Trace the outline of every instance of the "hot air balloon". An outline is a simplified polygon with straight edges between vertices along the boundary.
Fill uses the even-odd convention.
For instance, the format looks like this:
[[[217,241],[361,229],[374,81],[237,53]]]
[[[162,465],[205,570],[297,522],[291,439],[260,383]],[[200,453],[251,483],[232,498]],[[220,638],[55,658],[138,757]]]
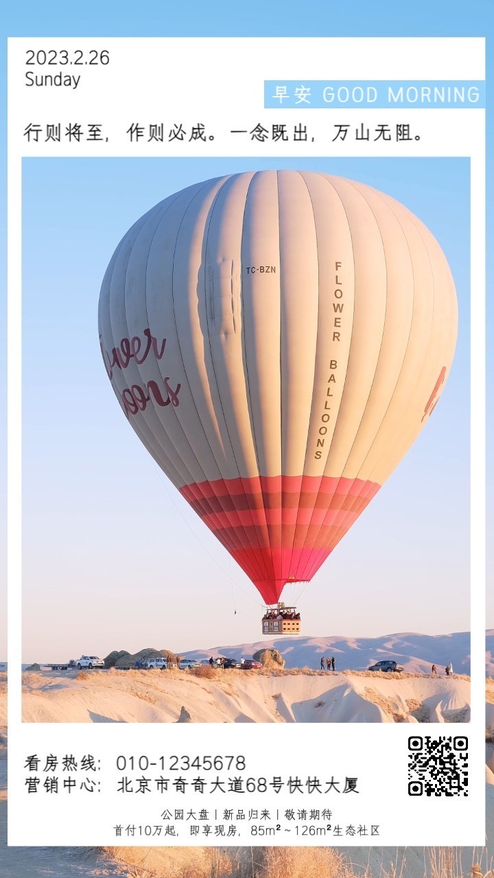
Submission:
[[[124,414],[156,462],[256,586],[267,606],[278,603],[286,582],[309,581],[383,485],[429,419],[448,378],[457,334],[457,304],[453,280],[445,257],[436,240],[419,219],[393,198],[361,183],[321,173],[285,170],[237,173],[195,184],[161,201],[133,225],[116,248],[103,280],[99,308],[99,331],[104,365]],[[285,630],[300,630],[296,612],[265,614],[262,631]]]

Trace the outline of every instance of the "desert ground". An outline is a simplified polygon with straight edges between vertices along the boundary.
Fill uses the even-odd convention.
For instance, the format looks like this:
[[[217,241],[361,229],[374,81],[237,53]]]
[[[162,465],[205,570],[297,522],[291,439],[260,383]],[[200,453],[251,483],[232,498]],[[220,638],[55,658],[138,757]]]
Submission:
[[[283,636],[268,640],[184,652],[182,657],[200,666],[181,671],[176,668],[138,670],[135,666],[151,658],[165,659],[172,665],[178,661],[177,654],[165,649],[145,648],[133,653],[121,649],[110,652],[105,658],[105,669],[50,671],[47,666],[33,665],[23,673],[24,699],[24,721],[29,722],[170,722],[212,723],[375,722],[468,722],[470,717],[469,697],[470,637],[468,631],[432,636],[413,633],[390,634],[369,638],[338,636]],[[260,659],[264,666],[259,670],[209,667],[208,661]],[[366,670],[376,661],[393,659],[402,669],[401,673],[377,673]],[[486,631],[486,672],[494,672],[494,630]],[[321,660],[335,657],[336,671],[321,671]],[[455,674],[446,677],[446,667],[452,661]],[[434,664],[438,674],[430,674]]]
[[[307,670],[256,670],[252,671],[213,669],[209,666],[185,671],[176,669],[154,670],[28,671],[23,674],[23,716],[25,722],[145,722],[239,723],[350,722],[356,723],[379,722],[468,722],[470,714],[469,703],[470,680],[464,675],[450,677],[364,672],[319,672]]]

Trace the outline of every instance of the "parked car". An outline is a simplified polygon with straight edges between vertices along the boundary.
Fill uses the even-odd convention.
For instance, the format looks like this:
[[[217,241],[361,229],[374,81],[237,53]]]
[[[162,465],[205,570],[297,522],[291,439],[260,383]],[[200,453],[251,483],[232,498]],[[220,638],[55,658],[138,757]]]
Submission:
[[[82,655],[76,664],[78,669],[87,668],[87,669],[98,668],[104,668],[105,666],[104,660],[96,656]]]
[[[179,669],[184,670],[194,668],[201,667],[201,663],[196,660],[190,659],[181,659],[178,665]]]
[[[393,660],[381,660],[368,668],[369,671],[394,672],[400,672],[404,670],[403,666],[397,664],[397,662]]]
[[[226,669],[231,668],[241,668],[242,666],[241,662],[237,660],[234,658],[226,658],[223,663],[223,667]]]
[[[167,667],[167,663],[166,659],[161,656],[155,656],[142,662],[142,668],[149,669],[162,669]]]
[[[262,668],[262,663],[254,660],[246,659],[240,665],[241,668],[245,670],[258,669]]]

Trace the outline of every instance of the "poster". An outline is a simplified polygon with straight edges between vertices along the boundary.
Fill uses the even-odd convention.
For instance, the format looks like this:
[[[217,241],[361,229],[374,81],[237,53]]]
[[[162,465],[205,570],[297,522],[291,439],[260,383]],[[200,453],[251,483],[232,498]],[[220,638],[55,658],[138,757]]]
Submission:
[[[76,849],[97,850],[88,866],[153,875],[195,869],[201,874],[272,874],[317,863],[318,870],[408,869],[410,874],[466,874],[474,865],[487,874],[485,786],[484,530],[485,40],[477,37],[185,36],[16,36],[9,39],[9,731],[9,858],[59,848],[60,869],[79,868]]]

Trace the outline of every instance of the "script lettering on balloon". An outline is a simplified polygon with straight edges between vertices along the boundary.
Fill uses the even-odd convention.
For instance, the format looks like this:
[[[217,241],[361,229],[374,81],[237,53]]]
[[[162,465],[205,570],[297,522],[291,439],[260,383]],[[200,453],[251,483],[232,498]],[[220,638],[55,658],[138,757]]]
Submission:
[[[146,382],[145,386],[134,384],[130,387],[122,391],[121,398],[125,413],[128,418],[132,415],[145,411],[147,404],[151,401],[160,406],[165,407],[169,405],[176,407],[179,405],[179,393],[182,385],[179,382],[173,390],[169,382],[169,377],[164,377],[163,383],[165,395],[156,381],[152,380]]]
[[[148,328],[143,331],[144,340],[138,336],[134,336],[130,339],[125,337],[121,339],[120,344],[112,348],[111,354],[104,349],[101,334],[100,337],[100,346],[103,359],[108,376],[111,380],[113,376],[115,368],[126,369],[132,359],[140,366],[147,358],[150,352],[152,351],[157,360],[161,360],[164,354],[166,343],[166,337],[159,343],[157,339],[151,335],[150,329]]]
[[[143,364],[151,352],[157,361],[162,360],[166,346],[166,337],[160,341],[152,335],[148,327],[143,332],[143,337],[137,335],[130,338],[125,337],[109,352],[104,348],[101,334],[100,337],[100,346],[105,366],[108,376],[112,380],[116,369],[125,370],[133,360],[139,366]],[[126,417],[145,411],[149,402],[153,402],[160,407],[171,405],[176,408],[179,404],[179,394],[181,387],[180,382],[174,387],[169,383],[171,379],[167,376],[162,379],[162,385],[155,380],[148,380],[144,385],[134,384],[120,392],[118,391]]]

